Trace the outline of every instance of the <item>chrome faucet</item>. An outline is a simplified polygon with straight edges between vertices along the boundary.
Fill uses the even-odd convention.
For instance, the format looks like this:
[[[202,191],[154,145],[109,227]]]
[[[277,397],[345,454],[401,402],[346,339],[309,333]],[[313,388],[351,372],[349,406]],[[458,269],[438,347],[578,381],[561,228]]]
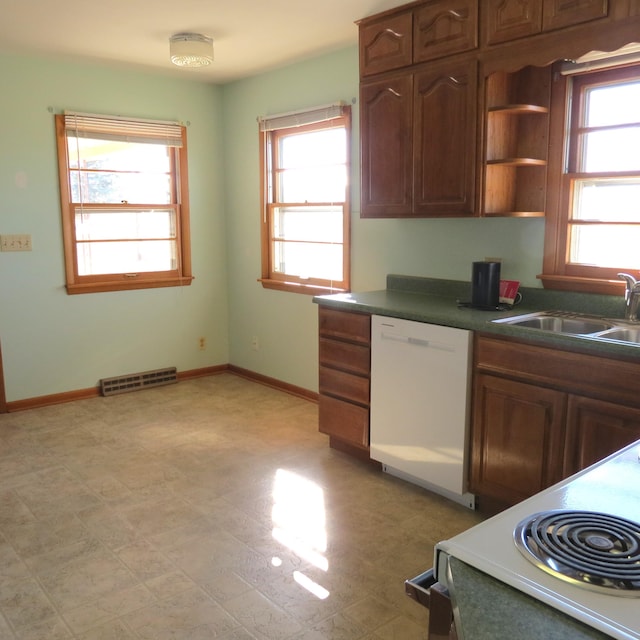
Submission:
[[[638,311],[640,303],[640,280],[636,280],[632,275],[624,273],[617,273],[618,277],[626,282],[625,295],[625,319],[634,322],[639,322]]]

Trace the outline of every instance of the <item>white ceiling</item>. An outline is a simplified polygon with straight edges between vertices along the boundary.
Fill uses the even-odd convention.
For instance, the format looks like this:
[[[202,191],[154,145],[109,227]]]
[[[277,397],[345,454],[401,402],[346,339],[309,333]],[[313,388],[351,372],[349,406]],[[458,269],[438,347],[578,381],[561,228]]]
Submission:
[[[131,65],[189,77],[203,82],[224,83],[357,43],[356,20],[403,4],[408,0],[0,0],[0,49],[7,52],[43,54],[70,59],[82,59],[120,66]],[[203,69],[179,69],[169,62],[169,36],[179,32],[197,32],[214,38],[215,60],[211,66]]]

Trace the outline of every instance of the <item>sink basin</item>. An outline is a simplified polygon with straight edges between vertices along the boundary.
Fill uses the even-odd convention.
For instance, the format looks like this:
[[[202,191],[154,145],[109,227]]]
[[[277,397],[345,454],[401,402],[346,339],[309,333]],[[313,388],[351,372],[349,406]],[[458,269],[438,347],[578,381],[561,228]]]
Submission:
[[[598,337],[615,340],[640,344],[640,327],[635,328],[629,327],[616,327],[599,335]]]
[[[550,332],[575,335],[590,335],[614,329],[614,325],[603,319],[561,312],[541,312],[492,321],[496,323],[537,329]],[[640,341],[640,333],[637,340]]]

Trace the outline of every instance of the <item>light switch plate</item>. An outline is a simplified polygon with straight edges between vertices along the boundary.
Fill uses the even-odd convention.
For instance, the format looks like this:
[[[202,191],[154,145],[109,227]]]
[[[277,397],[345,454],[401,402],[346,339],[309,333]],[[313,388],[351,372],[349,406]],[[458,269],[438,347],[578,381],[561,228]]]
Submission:
[[[5,234],[0,236],[0,251],[6,252],[13,251],[32,251],[31,234]]]

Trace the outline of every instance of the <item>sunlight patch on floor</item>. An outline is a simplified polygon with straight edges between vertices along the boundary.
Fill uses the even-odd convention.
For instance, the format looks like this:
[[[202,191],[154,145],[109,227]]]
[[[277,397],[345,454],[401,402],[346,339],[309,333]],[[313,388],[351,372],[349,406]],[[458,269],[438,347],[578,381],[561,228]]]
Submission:
[[[304,560],[323,571],[328,571],[328,561],[325,555],[327,548],[326,515],[323,489],[313,482],[295,473],[279,468],[274,479],[272,518],[273,525],[272,534],[274,539]],[[301,572],[295,570],[293,574],[295,582],[320,599],[326,599],[330,592]],[[282,561],[274,556],[272,564],[279,567]]]

